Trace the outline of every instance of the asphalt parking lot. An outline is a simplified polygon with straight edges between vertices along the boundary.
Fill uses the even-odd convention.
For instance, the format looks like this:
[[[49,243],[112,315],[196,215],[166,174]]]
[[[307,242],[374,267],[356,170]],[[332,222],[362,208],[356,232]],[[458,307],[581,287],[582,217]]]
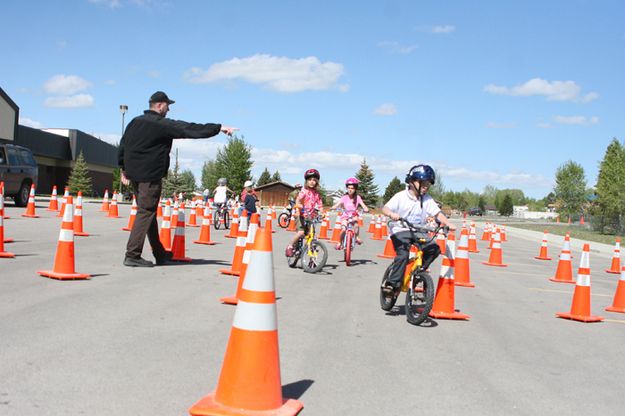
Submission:
[[[505,269],[485,266],[489,250],[478,240],[479,253],[471,254],[471,278],[476,288],[455,288],[455,307],[471,317],[469,321],[431,320],[419,328],[406,323],[401,296],[396,309],[388,314],[379,308],[378,292],[380,279],[389,261],[375,256],[383,251],[384,242],[364,237],[365,245],[356,248],[353,267],[345,267],[341,253],[332,249],[324,272],[313,275],[288,267],[282,252],[291,233],[279,229],[273,236],[283,395],[300,399],[304,405],[303,415],[367,415],[390,414],[470,415],[518,415],[585,414],[622,415],[625,404],[621,386],[624,375],[625,315],[602,310],[611,303],[619,276],[605,273],[612,256],[611,247],[591,243],[592,313],[606,318],[605,322],[588,324],[554,318],[556,312],[570,310],[574,285],[552,283],[562,238],[551,236],[548,250],[554,261],[535,261],[543,234],[508,228],[508,241],[503,244]],[[193,262],[150,269],[126,268],[122,264],[128,233],[120,229],[127,225],[130,206],[120,205],[120,219],[107,218],[96,203],[83,204],[84,228],[92,236],[75,238],[76,272],[93,274],[91,280],[61,281],[40,277],[37,270],[52,269],[61,220],[40,201],[36,206],[40,218],[21,218],[24,209],[6,205],[5,236],[16,239],[4,249],[17,254],[15,259],[0,259],[0,415],[185,415],[189,407],[216,387],[235,309],[218,301],[220,297],[234,293],[238,279],[218,273],[218,269],[230,264],[235,240],[224,238],[224,231],[211,230],[215,246],[193,245],[200,228],[186,228],[186,249]],[[576,274],[582,242],[572,241],[573,267]],[[436,281],[441,264],[438,259],[431,269]],[[147,244],[143,256],[150,258]]]

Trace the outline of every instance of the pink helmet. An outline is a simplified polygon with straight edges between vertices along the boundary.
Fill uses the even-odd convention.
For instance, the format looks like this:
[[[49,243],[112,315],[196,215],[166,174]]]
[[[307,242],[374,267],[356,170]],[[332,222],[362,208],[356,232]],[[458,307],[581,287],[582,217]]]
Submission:
[[[353,185],[357,189],[360,182],[357,178],[351,177],[345,181],[345,186]]]

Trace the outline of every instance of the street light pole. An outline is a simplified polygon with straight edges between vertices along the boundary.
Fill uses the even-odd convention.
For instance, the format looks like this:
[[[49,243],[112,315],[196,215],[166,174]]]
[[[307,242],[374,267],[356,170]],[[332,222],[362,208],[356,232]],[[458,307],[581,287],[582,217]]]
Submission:
[[[123,137],[124,132],[125,128],[125,114],[128,110],[128,106],[122,104],[121,106],[120,104],[121,120],[121,136]],[[120,193],[122,196],[122,202],[123,200],[123,185],[121,181],[121,170],[120,173],[120,184],[119,182],[120,189]]]

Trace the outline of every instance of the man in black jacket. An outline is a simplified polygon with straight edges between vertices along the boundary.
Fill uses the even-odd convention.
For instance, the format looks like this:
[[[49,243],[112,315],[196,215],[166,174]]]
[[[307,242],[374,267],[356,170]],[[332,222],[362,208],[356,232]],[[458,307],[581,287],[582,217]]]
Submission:
[[[173,101],[162,91],[158,91],[151,96],[149,103],[150,108],[129,123],[120,142],[118,153],[118,162],[121,169],[121,180],[124,185],[132,184],[137,198],[137,211],[136,218],[127,243],[124,265],[132,267],[153,267],[153,263],[141,257],[146,234],[152,249],[157,265],[164,264],[171,258],[171,253],[166,251],[160,241],[156,213],[162,190],[161,184],[162,178],[166,176],[169,168],[172,140],[176,138],[206,138],[214,136],[222,132],[230,136],[239,129],[211,123],[199,124],[169,119],[165,117]]]

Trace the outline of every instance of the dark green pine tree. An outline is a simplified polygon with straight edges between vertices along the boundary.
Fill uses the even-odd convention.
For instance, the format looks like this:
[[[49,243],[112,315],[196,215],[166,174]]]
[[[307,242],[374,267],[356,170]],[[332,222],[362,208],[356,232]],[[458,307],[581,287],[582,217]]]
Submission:
[[[180,175],[181,183],[181,187],[179,192],[183,192],[190,197],[196,190],[197,186],[196,182],[195,177],[191,170],[184,170]]]
[[[225,146],[219,149],[216,158],[216,170],[219,177],[225,177],[228,181],[228,187],[236,193],[240,194],[243,188],[244,181],[253,180],[251,173],[251,169],[253,165],[251,158],[251,146],[246,143],[244,139],[235,136],[230,138]]]
[[[612,142],[607,147],[605,155],[600,165],[598,178],[595,192],[597,196],[597,204],[598,212],[601,216],[604,224],[615,224],[618,232],[622,232],[623,224],[625,217],[625,146],[620,143],[615,137]]]
[[[376,207],[379,198],[378,194],[379,190],[378,186],[374,183],[375,177],[373,172],[367,164],[364,158],[359,170],[355,176],[360,182],[359,189],[359,194],[367,206],[372,209]]]
[[[76,194],[80,191],[85,196],[92,194],[92,183],[86,162],[83,155],[82,150],[76,160],[69,177],[67,186],[72,194]]]
[[[183,182],[181,173],[179,171],[178,153],[178,149],[176,149],[174,169],[170,169],[166,177],[162,181],[162,190],[163,194],[167,197],[171,197],[175,194],[182,192]]]
[[[217,182],[219,178],[217,170],[217,165],[215,160],[211,160],[209,161],[205,161],[202,168],[201,179],[201,186],[202,190],[207,189],[212,193],[217,186]]]
[[[265,168],[259,177],[256,184],[257,186],[261,186],[272,182],[271,174],[270,173],[267,168]]]
[[[500,205],[499,210],[499,214],[503,216],[508,216],[512,215],[513,211],[513,203],[512,198],[509,194],[505,194],[505,195]]]
[[[272,176],[271,181],[274,182],[281,181],[281,176],[278,170],[276,170]]]
[[[405,184],[404,184],[396,177],[394,177],[389,183],[387,187],[383,196],[383,203],[387,203],[395,194],[401,191],[405,190]]]

